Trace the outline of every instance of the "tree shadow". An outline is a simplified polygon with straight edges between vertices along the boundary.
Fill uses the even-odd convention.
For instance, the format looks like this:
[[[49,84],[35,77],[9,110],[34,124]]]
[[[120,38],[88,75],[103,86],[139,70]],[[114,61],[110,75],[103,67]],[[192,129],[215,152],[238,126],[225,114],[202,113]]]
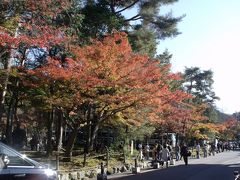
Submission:
[[[233,180],[234,178],[233,172],[237,170],[238,171],[239,170],[240,172],[240,163],[236,163],[232,164],[225,165],[221,164],[198,164],[180,165],[164,169],[161,169],[149,172],[146,172],[130,176],[114,178],[114,179],[121,180],[174,180]],[[240,152],[239,155],[240,157]]]

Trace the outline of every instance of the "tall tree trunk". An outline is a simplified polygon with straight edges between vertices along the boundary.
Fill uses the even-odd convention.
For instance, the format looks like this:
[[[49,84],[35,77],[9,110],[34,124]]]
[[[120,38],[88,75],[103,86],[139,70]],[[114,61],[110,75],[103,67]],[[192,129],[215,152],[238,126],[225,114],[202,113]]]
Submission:
[[[13,106],[14,102],[14,97],[12,96],[8,107],[7,116],[6,132],[6,136],[7,144],[11,145],[12,143],[12,136],[13,122],[14,112],[13,108],[14,108]]]
[[[75,125],[73,130],[70,135],[68,139],[68,143],[67,143],[65,156],[67,157],[66,160],[67,161],[71,161],[73,146],[74,148],[74,144],[76,140],[79,128],[77,125]]]
[[[5,95],[4,90],[0,95],[0,121],[1,123],[4,111],[5,97],[4,93]]]
[[[53,111],[49,113],[48,112],[47,125],[47,143],[46,152],[47,150],[46,154],[48,157],[52,155],[53,149],[52,135],[54,134],[52,132],[53,128],[52,130],[53,126]]]
[[[14,51],[15,50],[11,49],[10,56],[5,67],[6,69],[6,75],[3,85],[3,90],[0,95],[0,121],[1,123],[5,107],[5,100],[8,88],[10,74],[11,70],[12,62],[14,58]],[[18,27],[21,27],[21,23],[19,23],[16,29],[14,36],[16,38],[20,33],[19,34],[20,28]],[[24,61],[23,61],[21,65],[25,64],[24,63]]]
[[[87,129],[87,134],[86,139],[87,137],[85,145],[85,149],[84,153],[89,154],[89,153],[91,150],[90,145],[91,147],[91,133],[92,135],[91,130],[91,125],[89,121],[88,120]]]
[[[56,144],[58,153],[60,153],[62,147],[63,133],[63,115],[61,111],[59,109],[57,112],[57,117],[56,121],[57,119],[56,126],[56,133],[57,131],[56,138]]]
[[[2,119],[5,107],[5,100],[7,92],[7,88],[8,86],[10,73],[11,67],[11,59],[13,58],[9,58],[9,61],[7,65],[7,72],[5,80],[3,86],[3,91],[1,92],[0,99],[1,100],[0,103],[0,121],[1,123]],[[7,126],[6,129],[8,128]],[[7,137],[7,134],[6,135]]]
[[[101,123],[96,123],[95,126],[91,126],[93,127],[91,139],[90,149],[93,149],[93,147],[95,140],[96,139],[100,124]]]
[[[8,144],[12,144],[12,133],[13,129],[14,119],[17,120],[17,115],[18,101],[18,97],[19,91],[18,93],[19,82],[20,81],[16,80],[16,84],[15,88],[12,93],[13,94],[10,101],[7,115],[7,119],[6,132],[6,136],[7,142]]]
[[[91,107],[89,107],[87,117],[87,133],[85,146],[84,153],[87,154],[90,152],[91,138],[92,134],[91,129]]]

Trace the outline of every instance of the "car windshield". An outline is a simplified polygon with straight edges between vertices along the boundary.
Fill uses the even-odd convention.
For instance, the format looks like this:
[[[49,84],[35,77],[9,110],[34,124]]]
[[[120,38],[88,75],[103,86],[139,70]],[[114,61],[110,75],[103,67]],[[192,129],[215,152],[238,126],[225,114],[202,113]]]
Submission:
[[[0,154],[2,154],[7,155],[10,161],[8,165],[9,167],[14,166],[20,166],[18,167],[25,166],[37,167],[41,167],[43,166],[39,163],[29,158],[10,147],[0,142]]]

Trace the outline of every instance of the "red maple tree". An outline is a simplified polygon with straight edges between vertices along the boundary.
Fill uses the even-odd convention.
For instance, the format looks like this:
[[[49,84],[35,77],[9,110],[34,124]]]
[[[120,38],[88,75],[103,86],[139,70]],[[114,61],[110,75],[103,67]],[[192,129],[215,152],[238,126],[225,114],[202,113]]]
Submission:
[[[54,57],[48,59],[48,65],[43,67],[28,71],[32,76],[37,77],[38,81],[35,85],[53,84],[57,87],[55,93],[55,99],[51,99],[52,105],[59,107],[64,107],[66,111],[75,120],[69,122],[70,126],[76,131],[84,124],[92,124],[92,142],[100,125],[117,115],[122,117],[126,124],[141,124],[147,116],[150,122],[155,122],[161,120],[169,120],[159,118],[159,113],[163,113],[167,109],[172,107],[168,104],[181,102],[189,96],[181,91],[171,91],[166,83],[166,79],[176,79],[177,76],[160,70],[158,65],[159,61],[149,59],[147,56],[135,54],[132,51],[125,33],[117,33],[107,36],[101,41],[94,41],[92,45],[81,47],[74,45],[68,45],[68,49],[70,56],[65,58],[64,62]]]

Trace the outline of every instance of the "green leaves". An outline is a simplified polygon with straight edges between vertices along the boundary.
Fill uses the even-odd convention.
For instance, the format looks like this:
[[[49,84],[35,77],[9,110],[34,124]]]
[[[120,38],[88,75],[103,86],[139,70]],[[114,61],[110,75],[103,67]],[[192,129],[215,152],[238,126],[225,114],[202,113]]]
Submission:
[[[170,38],[174,37],[179,34],[177,27],[177,23],[181,21],[183,17],[173,17],[170,13],[165,15],[159,15],[160,10],[162,6],[174,3],[177,0],[138,0],[124,1],[102,0],[96,1],[88,1],[85,6],[80,6],[76,7],[80,11],[83,16],[83,19],[79,28],[80,33],[79,33],[81,40],[81,44],[88,44],[92,38],[103,38],[106,34],[111,33],[116,30],[119,31],[124,31],[128,33],[130,38],[129,39],[133,48],[134,52],[138,52],[142,54],[147,54],[151,57],[155,57],[157,42],[166,38]]]
[[[93,38],[100,37],[106,35],[106,33],[110,33],[114,30],[120,30],[123,26],[123,16],[120,14],[116,14],[110,10],[110,9],[107,5],[99,3],[93,5],[84,7],[81,12],[84,16],[81,29],[80,30],[82,34],[81,38]]]
[[[194,95],[195,99],[193,100],[197,103],[207,103],[214,104],[214,101],[218,99],[219,99],[215,94],[212,88],[213,82],[213,73],[211,70],[207,70],[203,71],[199,69],[201,68],[195,67],[191,67],[193,68],[186,68],[183,76],[184,78],[184,86],[187,92],[193,95]]]

